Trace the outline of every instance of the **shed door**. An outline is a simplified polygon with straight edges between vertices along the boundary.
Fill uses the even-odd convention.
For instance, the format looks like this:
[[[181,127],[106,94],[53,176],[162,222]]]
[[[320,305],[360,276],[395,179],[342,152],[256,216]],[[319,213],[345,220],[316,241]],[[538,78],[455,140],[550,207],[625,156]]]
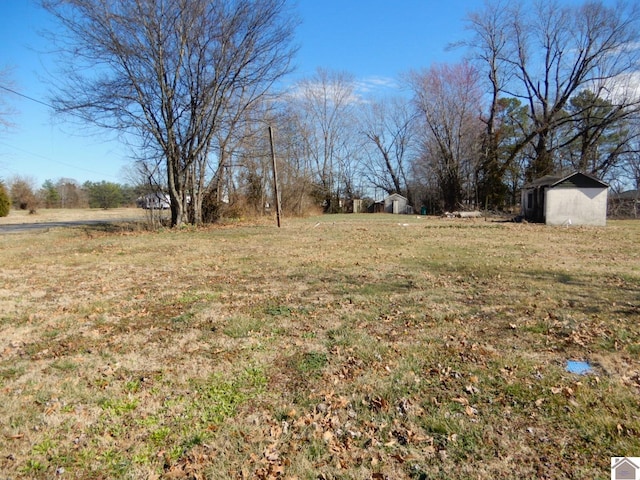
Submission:
[[[400,201],[396,199],[397,200],[393,200],[393,214],[399,214],[400,206]]]

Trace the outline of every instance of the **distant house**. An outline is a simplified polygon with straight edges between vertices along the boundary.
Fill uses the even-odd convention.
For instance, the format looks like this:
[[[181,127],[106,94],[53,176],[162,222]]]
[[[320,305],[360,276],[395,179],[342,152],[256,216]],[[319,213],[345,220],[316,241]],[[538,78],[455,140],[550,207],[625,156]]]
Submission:
[[[408,214],[413,213],[413,209],[408,203],[408,199],[399,194],[395,193],[388,196],[383,200],[375,203],[370,208],[370,212],[377,213]]]
[[[352,199],[348,204],[348,209],[347,211],[351,213],[361,213],[364,211],[363,208],[363,203],[362,199]]]
[[[168,194],[160,193],[151,193],[143,196],[137,199],[137,205],[144,209],[169,209],[171,204],[170,203],[170,198]]]
[[[554,176],[545,176],[525,185],[522,190],[522,215],[529,221],[540,222],[550,225],[587,225],[602,226],[606,225],[607,209],[607,197],[608,185],[595,177],[577,172],[564,177]]]

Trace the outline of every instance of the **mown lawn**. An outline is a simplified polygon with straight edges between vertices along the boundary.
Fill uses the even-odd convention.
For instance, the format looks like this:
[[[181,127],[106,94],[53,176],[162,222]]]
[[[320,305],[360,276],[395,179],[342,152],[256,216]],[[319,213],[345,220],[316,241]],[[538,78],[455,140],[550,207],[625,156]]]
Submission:
[[[54,229],[44,233],[0,235],[0,472],[7,478],[132,479],[176,478],[259,479],[610,478],[611,456],[640,456],[640,222],[612,221],[604,228],[555,228],[538,225],[380,215],[344,215],[285,221],[282,230],[272,225],[231,224],[202,229],[148,232],[133,225]],[[588,360],[593,373],[581,376],[565,371],[566,360]]]

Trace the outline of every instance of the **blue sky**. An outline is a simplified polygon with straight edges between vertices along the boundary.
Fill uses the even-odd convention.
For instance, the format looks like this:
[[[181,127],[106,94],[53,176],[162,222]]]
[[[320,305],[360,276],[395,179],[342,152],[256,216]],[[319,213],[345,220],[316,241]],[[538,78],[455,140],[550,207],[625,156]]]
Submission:
[[[467,11],[480,7],[480,0],[324,0],[299,0],[298,10],[302,20],[296,40],[300,46],[293,79],[312,75],[317,67],[349,72],[363,85],[378,89],[383,93],[391,93],[400,74],[438,62],[456,61],[463,52],[446,50],[447,45],[466,37],[463,19]],[[0,178],[7,179],[15,175],[32,177],[38,187],[47,179],[72,178],[80,182],[104,180],[123,183],[127,180],[122,174],[123,167],[129,164],[128,151],[108,136],[85,136],[79,132],[78,126],[53,116],[45,105],[0,90],[0,94],[17,113],[9,119],[16,125],[12,131],[0,133]],[[48,86],[43,79],[51,58],[42,53],[47,46],[37,32],[47,25],[48,17],[30,0],[0,0],[0,68],[11,67],[11,88],[34,99],[46,102]]]

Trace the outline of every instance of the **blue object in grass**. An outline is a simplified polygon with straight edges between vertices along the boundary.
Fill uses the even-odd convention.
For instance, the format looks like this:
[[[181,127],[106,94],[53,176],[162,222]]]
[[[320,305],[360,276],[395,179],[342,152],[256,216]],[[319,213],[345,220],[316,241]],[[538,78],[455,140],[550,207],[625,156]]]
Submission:
[[[574,373],[580,375],[584,375],[589,373],[592,371],[591,367],[589,363],[584,361],[568,360],[566,366],[566,370],[571,373]]]

